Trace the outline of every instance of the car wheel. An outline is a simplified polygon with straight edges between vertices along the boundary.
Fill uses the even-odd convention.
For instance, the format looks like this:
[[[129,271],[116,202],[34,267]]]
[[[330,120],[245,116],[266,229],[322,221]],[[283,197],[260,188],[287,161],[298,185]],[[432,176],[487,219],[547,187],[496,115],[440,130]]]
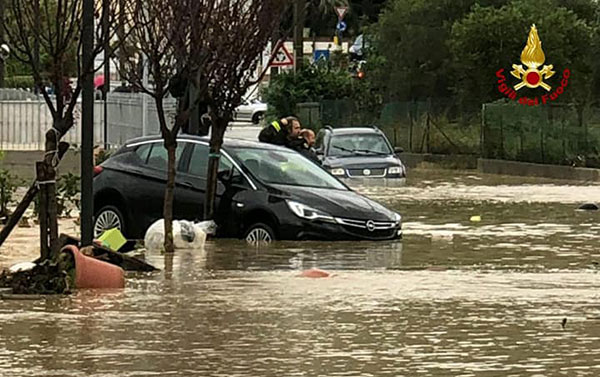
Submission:
[[[265,243],[269,243],[275,240],[275,234],[273,230],[270,226],[263,223],[256,223],[251,225],[245,233],[244,239],[251,244]]]
[[[94,223],[94,237],[97,238],[101,236],[104,231],[111,229],[116,228],[122,232],[120,233],[125,233],[125,219],[123,215],[119,209],[110,205],[108,205],[103,207],[96,213]]]
[[[254,124],[258,124],[262,121],[264,117],[264,113],[260,112],[255,114],[252,116],[252,123]]]

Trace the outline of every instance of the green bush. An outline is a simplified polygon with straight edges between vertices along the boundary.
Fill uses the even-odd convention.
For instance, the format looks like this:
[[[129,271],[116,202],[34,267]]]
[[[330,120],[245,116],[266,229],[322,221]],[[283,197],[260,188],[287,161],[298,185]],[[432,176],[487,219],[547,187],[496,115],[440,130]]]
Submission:
[[[71,205],[80,210],[80,177],[71,173],[60,176],[57,180],[56,185],[57,215],[60,217],[70,217],[72,209]],[[33,201],[34,203],[34,207],[33,212],[36,217],[39,213],[39,195],[36,195]]]
[[[111,157],[112,151],[108,150],[100,149],[98,153],[96,154],[95,159],[95,166],[100,165],[109,158]]]
[[[33,77],[31,76],[11,76],[13,77],[9,77],[5,78],[5,84],[4,82],[5,87],[10,88],[32,89],[35,86]]]
[[[0,169],[0,216],[8,216],[9,212],[8,207],[14,203],[14,195],[21,182],[17,177],[11,174],[8,170],[4,169]]]
[[[57,182],[57,211],[59,216],[71,217],[71,209],[68,204],[70,203],[80,210],[80,177],[71,173],[67,173],[59,178]]]
[[[276,118],[298,113],[297,103],[318,102],[336,100],[348,100],[351,104],[352,112],[369,114],[373,118],[378,118],[382,105],[381,97],[373,89],[368,81],[355,78],[347,69],[333,67],[329,65],[308,65],[297,73],[283,73],[271,79],[269,86],[263,89],[262,97],[270,105],[267,117]]]

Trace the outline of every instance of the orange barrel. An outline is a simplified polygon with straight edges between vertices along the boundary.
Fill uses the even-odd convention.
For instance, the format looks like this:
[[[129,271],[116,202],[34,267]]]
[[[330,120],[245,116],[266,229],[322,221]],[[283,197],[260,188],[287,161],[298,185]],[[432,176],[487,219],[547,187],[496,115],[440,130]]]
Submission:
[[[76,288],[124,288],[125,283],[124,276],[124,270],[119,267],[103,261],[82,254],[76,246],[68,245],[62,249],[62,252],[71,252],[75,261],[75,271],[76,269],[75,284]]]

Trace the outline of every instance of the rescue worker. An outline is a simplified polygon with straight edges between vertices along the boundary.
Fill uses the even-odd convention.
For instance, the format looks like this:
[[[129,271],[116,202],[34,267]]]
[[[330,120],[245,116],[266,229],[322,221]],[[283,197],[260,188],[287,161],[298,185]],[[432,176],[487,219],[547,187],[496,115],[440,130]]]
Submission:
[[[284,146],[288,145],[290,141],[298,138],[301,127],[299,120],[294,117],[286,117],[278,121],[274,121],[270,124],[262,129],[258,136],[259,141]]]

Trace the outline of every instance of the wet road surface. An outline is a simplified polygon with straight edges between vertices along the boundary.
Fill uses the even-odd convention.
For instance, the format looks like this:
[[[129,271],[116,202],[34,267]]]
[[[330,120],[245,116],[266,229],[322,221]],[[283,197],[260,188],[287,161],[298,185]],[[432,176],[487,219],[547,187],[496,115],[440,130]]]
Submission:
[[[0,301],[0,375],[5,376],[394,376],[600,376],[600,287],[599,226],[600,212],[576,211],[578,204],[600,198],[600,186],[572,182],[480,175],[469,172],[414,170],[404,187],[357,186],[357,190],[404,214],[404,239],[392,242],[282,242],[263,248],[250,247],[240,241],[220,240],[208,243],[203,251],[180,251],[174,256],[148,255],[147,260],[163,270],[159,273],[130,275],[123,291],[81,291],[69,297],[26,301]],[[298,278],[299,271],[313,267],[334,271],[337,276],[325,279]],[[470,222],[472,215],[481,216],[481,222]]]

